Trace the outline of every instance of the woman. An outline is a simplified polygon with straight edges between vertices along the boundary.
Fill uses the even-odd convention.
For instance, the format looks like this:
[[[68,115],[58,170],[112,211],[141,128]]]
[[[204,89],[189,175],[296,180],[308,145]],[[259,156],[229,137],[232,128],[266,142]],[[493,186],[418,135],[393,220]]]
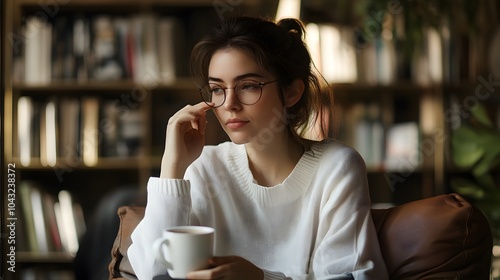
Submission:
[[[148,202],[145,216],[132,235],[133,243],[128,252],[131,263],[139,279],[150,279],[155,275],[164,274],[166,269],[156,262],[150,248],[164,229],[170,226],[191,224],[212,226],[216,231],[216,256],[210,260],[210,269],[189,272],[188,279],[331,279],[347,275],[356,279],[387,279],[387,274],[370,214],[370,203],[364,161],[354,150],[334,140],[312,141],[303,137],[310,127],[324,128],[325,121],[322,107],[332,108],[333,97],[330,90],[323,90],[320,81],[311,70],[311,58],[302,40],[303,26],[298,20],[288,19],[275,23],[258,18],[238,17],[223,22],[219,28],[199,42],[192,51],[191,70],[199,86],[204,102],[186,106],[170,118],[167,126],[166,145],[159,178],[151,178],[148,184]],[[215,146],[204,146],[204,133],[206,122],[206,111],[212,109],[231,141]]]

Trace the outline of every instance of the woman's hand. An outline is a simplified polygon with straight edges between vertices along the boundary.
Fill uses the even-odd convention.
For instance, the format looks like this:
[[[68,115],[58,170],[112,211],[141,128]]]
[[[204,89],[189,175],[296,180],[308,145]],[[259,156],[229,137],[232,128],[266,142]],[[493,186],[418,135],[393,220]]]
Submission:
[[[166,140],[165,149],[162,160],[160,178],[167,178],[182,179],[187,168],[191,163],[199,157],[205,143],[204,132],[206,125],[206,113],[211,107],[203,102],[193,105],[187,105],[176,113],[169,119],[166,131]]]
[[[241,257],[235,256],[227,256],[223,257],[212,257],[209,261],[209,263],[212,268],[204,270],[200,270],[187,273],[187,279],[220,279],[229,280],[233,279],[238,280],[262,280],[264,277],[264,272],[253,264],[247,260]]]

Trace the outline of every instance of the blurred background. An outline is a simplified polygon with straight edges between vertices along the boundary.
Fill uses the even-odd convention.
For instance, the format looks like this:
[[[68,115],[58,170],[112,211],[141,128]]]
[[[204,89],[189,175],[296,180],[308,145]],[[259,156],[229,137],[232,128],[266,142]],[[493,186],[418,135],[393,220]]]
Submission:
[[[424,0],[420,1],[376,0],[270,0],[4,0],[1,5],[1,63],[2,113],[1,118],[2,182],[15,183],[16,193],[15,200],[7,201],[10,185],[4,187],[3,218],[16,217],[16,273],[8,273],[1,279],[107,279],[106,271],[94,268],[109,263],[109,252],[118,227],[116,209],[119,205],[140,203],[149,176],[158,176],[167,119],[182,106],[201,101],[187,69],[190,51],[197,40],[222,19],[236,15],[256,15],[274,19],[298,17],[305,23],[307,43],[316,67],[335,92],[335,121],[329,124],[329,136],[345,142],[358,150],[366,162],[373,207],[385,207],[445,193],[457,192],[465,196],[486,214],[493,228],[496,244],[500,244],[500,5],[498,0]],[[208,145],[228,140],[214,116],[210,115],[207,137]],[[500,278],[498,264],[492,276]],[[3,271],[10,267],[4,260]]]

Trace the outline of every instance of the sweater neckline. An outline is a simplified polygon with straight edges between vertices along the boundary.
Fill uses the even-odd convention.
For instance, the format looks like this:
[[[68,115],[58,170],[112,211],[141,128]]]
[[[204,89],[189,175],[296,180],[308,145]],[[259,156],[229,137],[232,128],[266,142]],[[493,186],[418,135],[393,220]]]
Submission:
[[[320,143],[312,145],[310,150],[306,151],[301,157],[295,167],[286,179],[281,183],[271,187],[262,186],[257,184],[250,170],[245,146],[236,144],[232,145],[228,154],[228,160],[235,178],[239,178],[238,185],[244,194],[253,201],[263,206],[278,206],[296,200],[305,193],[308,189],[315,173],[316,168],[323,152],[323,146]]]

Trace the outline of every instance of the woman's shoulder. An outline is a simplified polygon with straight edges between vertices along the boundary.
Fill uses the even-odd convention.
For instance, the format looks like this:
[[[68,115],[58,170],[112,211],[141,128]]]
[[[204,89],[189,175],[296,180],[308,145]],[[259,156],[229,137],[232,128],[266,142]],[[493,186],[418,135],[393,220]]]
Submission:
[[[357,169],[361,171],[366,169],[365,163],[361,155],[353,148],[338,140],[333,139],[330,139],[317,142],[311,146],[310,152],[312,157],[316,157],[319,162],[319,166],[327,169],[336,167],[340,167],[340,170],[349,170]]]
[[[338,140],[334,139],[326,139],[320,142],[316,142],[311,146],[311,150],[313,153],[317,151],[320,153],[323,158],[329,158],[334,155],[336,158],[343,157],[353,159],[362,159],[359,153],[353,148]]]

